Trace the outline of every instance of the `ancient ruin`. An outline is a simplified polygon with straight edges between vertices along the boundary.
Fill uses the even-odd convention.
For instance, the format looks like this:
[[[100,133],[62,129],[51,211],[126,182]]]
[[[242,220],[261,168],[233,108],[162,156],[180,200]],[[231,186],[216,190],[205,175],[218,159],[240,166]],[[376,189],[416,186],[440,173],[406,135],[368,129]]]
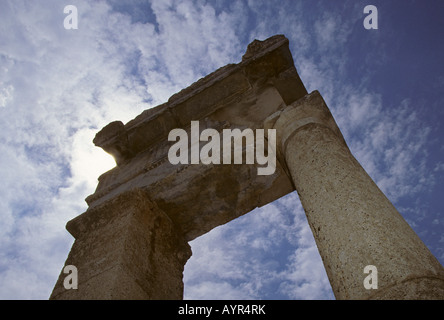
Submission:
[[[183,299],[183,268],[191,253],[188,242],[218,226],[296,190],[299,195],[334,292],[336,299],[444,299],[444,269],[352,155],[334,119],[319,92],[307,93],[294,65],[287,38],[279,34],[264,41],[252,41],[239,64],[231,64],[219,69],[171,97],[166,103],[143,112],[133,120],[125,124],[119,121],[111,122],[96,135],[94,143],[115,157],[118,166],[100,176],[97,190],[86,199],[89,206],[88,211],[68,222],[66,228],[76,238],[65,264],[78,268],[78,289],[64,288],[65,273],[61,272],[50,299]],[[190,133],[191,121],[199,121],[200,130],[211,128],[220,132],[224,129],[276,129],[276,150],[267,150],[277,155],[276,168],[272,174],[258,175],[258,163],[228,164],[171,164],[167,155],[173,142],[168,140],[169,132],[178,127]],[[369,265],[378,266],[378,289],[367,290],[363,284],[364,268]]]

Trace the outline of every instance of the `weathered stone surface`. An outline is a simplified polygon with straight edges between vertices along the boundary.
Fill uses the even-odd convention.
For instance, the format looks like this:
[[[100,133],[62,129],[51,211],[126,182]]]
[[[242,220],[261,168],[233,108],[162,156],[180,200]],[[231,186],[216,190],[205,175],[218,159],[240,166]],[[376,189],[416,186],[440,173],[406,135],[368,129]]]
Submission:
[[[366,299],[371,298],[394,299],[444,299],[444,269],[351,154],[333,118],[319,93],[315,92],[292,104],[275,116],[273,126],[280,132],[279,139],[280,154],[284,157],[305,211],[334,292],[337,299]],[[363,286],[364,268],[368,265],[376,266],[378,273],[378,290],[368,290]]]
[[[102,175],[95,193],[87,198],[88,210],[67,224],[67,229],[76,239],[65,265],[77,266],[79,274],[78,290],[67,290],[62,286],[65,274],[61,273],[50,299],[181,299],[183,294],[182,271],[191,252],[187,242],[214,228],[297,189],[336,297],[342,299],[444,299],[444,271],[442,267],[352,155],[329,110],[318,92],[307,94],[294,66],[285,36],[275,36],[263,41],[252,41],[239,64],[227,65],[172,96],[166,103],[145,111],[127,124],[117,121],[111,123],[98,133],[93,142],[116,157],[117,167]],[[182,128],[190,134],[190,121],[199,121],[200,129],[213,128],[220,132],[224,129],[276,129],[278,161],[273,175],[258,175],[255,164],[205,165],[186,164],[172,165],[168,160],[168,151],[173,143],[167,140],[171,129]],[[368,290],[363,286],[364,268],[369,264],[378,268],[379,290]]]
[[[75,265],[78,270],[78,289],[65,290],[62,282],[67,275],[62,272],[50,299],[182,299],[183,289],[182,273],[184,265],[191,255],[191,250],[187,242],[183,239],[181,231],[158,206],[148,198],[146,192],[137,189],[122,193],[117,197],[84,213],[68,223],[67,228],[76,240],[66,261],[65,265]]]

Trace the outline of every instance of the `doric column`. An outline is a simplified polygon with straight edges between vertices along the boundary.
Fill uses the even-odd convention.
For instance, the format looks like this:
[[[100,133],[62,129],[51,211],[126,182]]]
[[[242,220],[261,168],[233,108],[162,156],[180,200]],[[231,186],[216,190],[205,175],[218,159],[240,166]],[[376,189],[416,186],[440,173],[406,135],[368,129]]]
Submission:
[[[191,250],[188,244],[182,237],[180,232],[165,213],[149,200],[145,192],[139,189],[135,189],[123,193],[117,197],[87,211],[83,214],[68,222],[67,229],[76,238],[65,264],[76,266],[78,273],[78,282],[77,289],[65,289],[64,280],[68,275],[62,272],[49,299],[183,299],[183,271],[185,263],[191,255]]]
[[[335,295],[337,299],[444,299],[444,269],[369,176],[350,152],[332,116],[319,93],[315,91],[290,105],[282,111],[270,116],[264,126],[276,128],[278,140],[278,155],[285,164],[300,198]],[[377,289],[365,289],[364,280],[369,274],[364,274],[364,269],[368,264],[377,268]]]

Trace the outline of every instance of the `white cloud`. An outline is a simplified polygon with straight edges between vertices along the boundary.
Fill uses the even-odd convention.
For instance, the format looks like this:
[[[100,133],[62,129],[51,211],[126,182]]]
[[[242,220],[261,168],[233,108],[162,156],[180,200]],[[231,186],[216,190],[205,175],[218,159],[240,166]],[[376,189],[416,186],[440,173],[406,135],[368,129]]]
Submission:
[[[184,276],[185,282],[185,299],[219,299],[230,297],[221,293],[225,288],[236,297],[243,294],[245,298],[250,299],[266,298],[271,299],[278,297],[285,299],[328,299],[332,297],[330,285],[327,278],[315,243],[296,193],[292,193],[272,203],[257,209],[223,226],[217,228],[191,242],[193,255],[186,265]]]
[[[12,100],[14,91],[14,87],[12,85],[4,86],[0,83],[0,89],[1,87],[0,94],[0,107],[4,107]]]
[[[435,166],[433,170],[435,172],[440,172],[444,171],[444,162],[438,162]]]
[[[320,50],[321,54],[328,54],[344,45],[347,40],[348,36],[353,29],[351,29],[349,23],[344,22],[340,15],[335,15],[331,12],[325,11],[319,19],[317,19],[314,25],[314,29],[316,38],[317,46]]]
[[[427,156],[423,151],[426,145],[431,129],[427,126],[422,124],[421,120],[411,104],[405,101],[399,106],[395,106],[391,109],[383,108],[380,101],[377,97],[367,94],[359,96],[364,97],[361,101],[358,94],[355,101],[345,102],[342,110],[346,115],[342,117],[343,131],[349,143],[350,148],[357,158],[383,191],[393,202],[406,195],[412,195],[431,186],[434,179],[426,166]],[[354,110],[361,115],[357,118]],[[354,119],[358,124],[353,123]]]
[[[221,283],[206,281],[204,281],[197,284],[190,286],[185,286],[184,293],[184,299],[187,300],[228,300],[250,300],[255,298],[249,296],[244,288],[237,288],[232,285],[228,282],[219,282]]]
[[[45,5],[30,3],[26,8],[21,1],[2,2],[1,22],[2,30],[9,29],[0,48],[0,59],[6,63],[1,72],[1,79],[14,88],[14,97],[1,111],[1,138],[0,174],[4,188],[0,189],[0,195],[3,204],[0,249],[2,257],[0,277],[0,297],[5,299],[16,298],[48,298],[73,239],[64,228],[67,221],[83,212],[86,208],[85,197],[94,191],[98,176],[110,167],[109,156],[92,144],[92,139],[99,128],[112,120],[119,119],[128,121],[148,106],[144,101],[147,97],[142,86],[132,83],[126,67],[127,55],[118,51],[118,47],[125,47],[123,37],[119,43],[114,40],[122,30],[128,36],[132,31],[128,22],[123,16],[114,17],[104,2],[91,3],[80,1],[76,3],[81,14],[79,30],[64,30],[63,25],[63,8],[58,1],[48,1]],[[102,22],[111,17],[105,26]]]
[[[316,246],[314,245],[305,248],[301,247],[297,248],[295,253],[289,258],[290,262],[288,267],[283,274],[283,278],[287,281],[283,281],[280,288],[286,295],[287,293],[289,299],[302,300],[320,300],[334,299],[333,293],[320,257]]]

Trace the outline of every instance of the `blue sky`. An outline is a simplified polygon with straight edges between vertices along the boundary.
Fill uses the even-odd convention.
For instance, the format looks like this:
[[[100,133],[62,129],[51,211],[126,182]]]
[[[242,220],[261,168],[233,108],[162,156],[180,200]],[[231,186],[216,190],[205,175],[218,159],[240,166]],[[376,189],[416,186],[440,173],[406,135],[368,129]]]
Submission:
[[[239,62],[249,42],[278,34],[287,35],[297,69],[308,91],[319,90],[330,108],[352,152],[440,262],[444,264],[443,201],[444,147],[443,143],[444,97],[444,2],[436,0],[416,1],[258,1],[121,1],[1,0],[0,5],[0,228],[0,299],[48,299],[73,241],[65,227],[66,222],[86,210],[85,198],[94,192],[99,175],[113,167],[113,159],[91,143],[95,133],[114,119],[127,122],[146,109],[165,102],[171,95],[225,64]],[[185,299],[332,299],[333,295],[312,235],[295,192],[191,241],[193,256],[185,266]],[[77,31],[63,29],[64,7],[70,4],[77,6],[79,18]],[[365,30],[363,8],[370,3],[378,8],[378,30]]]

